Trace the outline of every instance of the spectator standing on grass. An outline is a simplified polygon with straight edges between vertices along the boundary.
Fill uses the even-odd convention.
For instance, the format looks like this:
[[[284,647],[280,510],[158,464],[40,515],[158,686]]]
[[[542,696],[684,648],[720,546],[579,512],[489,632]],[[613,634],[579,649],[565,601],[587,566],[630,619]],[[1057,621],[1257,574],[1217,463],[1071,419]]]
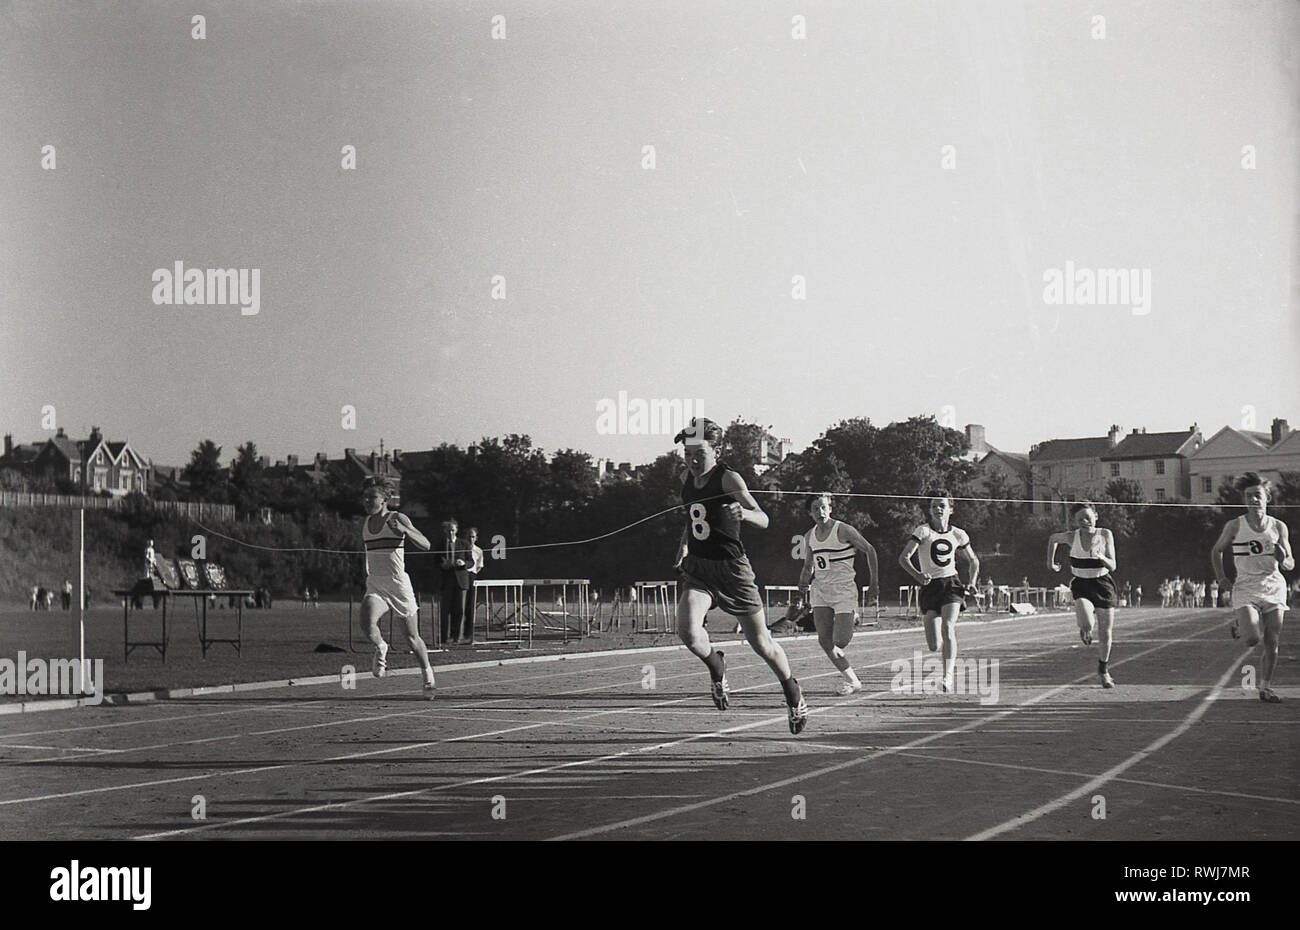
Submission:
[[[1219,585],[1217,579],[1210,583],[1209,588],[1209,606],[1214,607],[1219,606]]]
[[[64,611],[70,610],[72,598],[73,588],[71,581],[65,578],[62,594],[62,607]]]
[[[467,640],[473,642],[476,600],[475,587],[478,576],[485,564],[483,550],[476,545],[478,531],[476,527],[468,527],[464,541],[464,547],[470,554],[469,565],[467,569],[467,584],[465,592],[464,627],[467,632]]]
[[[33,611],[37,610],[39,591],[39,585],[35,585],[31,588],[29,602],[29,609]]]

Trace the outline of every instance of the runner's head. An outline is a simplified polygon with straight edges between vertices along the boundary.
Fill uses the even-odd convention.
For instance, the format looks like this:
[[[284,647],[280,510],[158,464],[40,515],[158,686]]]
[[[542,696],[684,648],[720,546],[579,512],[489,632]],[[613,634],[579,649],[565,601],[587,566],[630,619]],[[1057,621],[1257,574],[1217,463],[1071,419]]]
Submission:
[[[683,443],[687,465],[691,473],[698,478],[713,468],[716,461],[717,447],[723,441],[723,430],[717,423],[707,418],[699,417],[692,419],[689,425],[675,436],[674,443]]]
[[[363,483],[362,502],[366,513],[372,515],[382,513],[386,510],[393,493],[393,486],[390,479],[380,476],[372,476],[366,478]]]
[[[927,515],[930,525],[937,531],[946,532],[953,510],[954,500],[949,491],[945,489],[931,491],[927,493]]]
[[[822,493],[811,496],[808,502],[808,512],[820,525],[829,521],[832,508],[832,499],[830,494]]]
[[[1090,530],[1096,527],[1098,516],[1095,506],[1090,501],[1084,501],[1076,504],[1072,507],[1071,512],[1074,523],[1077,528]]]
[[[1237,481],[1237,488],[1242,494],[1244,504],[1248,510],[1253,510],[1262,516],[1265,512],[1271,496],[1271,484],[1270,480],[1253,472],[1249,472]]]

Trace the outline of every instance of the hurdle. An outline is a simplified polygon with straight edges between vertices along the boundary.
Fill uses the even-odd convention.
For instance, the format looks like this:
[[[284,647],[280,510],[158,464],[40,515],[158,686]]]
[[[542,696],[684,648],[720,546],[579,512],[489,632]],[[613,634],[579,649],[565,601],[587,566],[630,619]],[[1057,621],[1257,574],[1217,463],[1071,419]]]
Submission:
[[[870,586],[862,586],[860,589],[859,604],[859,616],[862,626],[874,626],[879,623],[881,607],[877,596],[874,608],[874,618],[869,621],[866,618],[866,614],[869,607],[869,594]]]
[[[785,592],[787,595],[785,605],[777,605],[784,609],[789,607],[796,600],[790,595],[797,594],[800,590],[799,586],[795,585],[764,585],[764,602],[766,611],[770,612],[771,608],[771,598],[772,592]]]
[[[473,645],[512,645],[522,649],[526,630],[530,647],[532,642],[532,623],[525,610],[524,599],[525,580],[520,579],[490,579],[475,581],[475,602],[474,621],[471,631],[471,641]],[[492,639],[492,629],[495,624],[502,630],[502,639]],[[480,615],[483,623],[484,637],[479,639],[477,631]],[[480,603],[485,607],[481,612],[477,607]],[[482,590],[482,602],[478,597]]]
[[[562,632],[563,641],[567,642],[569,631],[569,617],[577,618],[579,638],[589,635],[591,620],[589,595],[590,579],[523,579],[520,584],[529,590],[526,606],[530,622],[530,645],[532,637],[532,622],[539,622],[543,631],[554,631],[558,629]],[[558,610],[543,610],[538,607],[538,588],[560,589],[558,597],[554,602]],[[580,606],[580,613],[571,613],[568,608],[575,596]],[[558,628],[555,623],[554,618],[559,618]]]
[[[902,585],[898,589],[899,609],[901,614],[912,616],[915,612],[919,612],[919,598],[920,588],[916,586]]]
[[[641,632],[669,633],[673,631],[677,596],[677,581],[637,581],[632,584],[638,595],[632,605],[633,613],[633,630],[637,631],[639,623]]]

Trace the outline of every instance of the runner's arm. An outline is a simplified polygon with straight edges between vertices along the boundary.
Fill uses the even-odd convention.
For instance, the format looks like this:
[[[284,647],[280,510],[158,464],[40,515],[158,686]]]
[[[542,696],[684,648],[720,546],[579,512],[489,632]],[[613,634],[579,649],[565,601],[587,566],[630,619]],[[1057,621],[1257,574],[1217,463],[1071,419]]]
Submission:
[[[1211,564],[1221,588],[1229,584],[1223,564],[1223,554],[1231,545],[1237,526],[1237,518],[1233,518],[1225,526],[1218,539],[1211,550]]]
[[[739,518],[760,528],[765,529],[769,526],[769,518],[750,493],[743,479],[736,472],[728,471],[724,474],[722,481],[722,488],[724,492],[730,494],[735,500],[727,506],[740,508]]]
[[[927,584],[931,579],[928,575],[921,572],[911,556],[919,550],[919,542],[914,538],[910,537],[898,559],[899,565],[906,571],[908,575],[921,585]]]

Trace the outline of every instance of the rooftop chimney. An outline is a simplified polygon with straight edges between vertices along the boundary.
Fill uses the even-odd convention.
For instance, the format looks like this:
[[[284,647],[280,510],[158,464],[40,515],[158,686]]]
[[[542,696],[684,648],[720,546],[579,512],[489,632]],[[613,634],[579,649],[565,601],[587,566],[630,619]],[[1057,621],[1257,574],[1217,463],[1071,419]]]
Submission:
[[[1107,436],[1110,446],[1113,447],[1117,444],[1118,437],[1121,431],[1119,426],[1112,424],[1108,432]]]
[[[291,468],[297,468],[299,464],[299,457],[295,454],[291,454],[286,457],[287,465]]]
[[[977,424],[968,424],[965,428],[965,434],[968,443],[969,451],[980,454],[987,452],[986,435],[985,426]]]
[[[64,428],[60,427],[56,429],[56,438],[67,438],[65,433]]]
[[[328,464],[328,459],[326,454],[322,452],[317,452],[315,456],[314,462],[316,470],[324,470]]]
[[[12,453],[13,447],[13,435],[6,433],[3,438],[3,455],[8,456]]]
[[[1287,420],[1276,418],[1272,422],[1271,437],[1274,444],[1279,442],[1289,434],[1290,430]]]

